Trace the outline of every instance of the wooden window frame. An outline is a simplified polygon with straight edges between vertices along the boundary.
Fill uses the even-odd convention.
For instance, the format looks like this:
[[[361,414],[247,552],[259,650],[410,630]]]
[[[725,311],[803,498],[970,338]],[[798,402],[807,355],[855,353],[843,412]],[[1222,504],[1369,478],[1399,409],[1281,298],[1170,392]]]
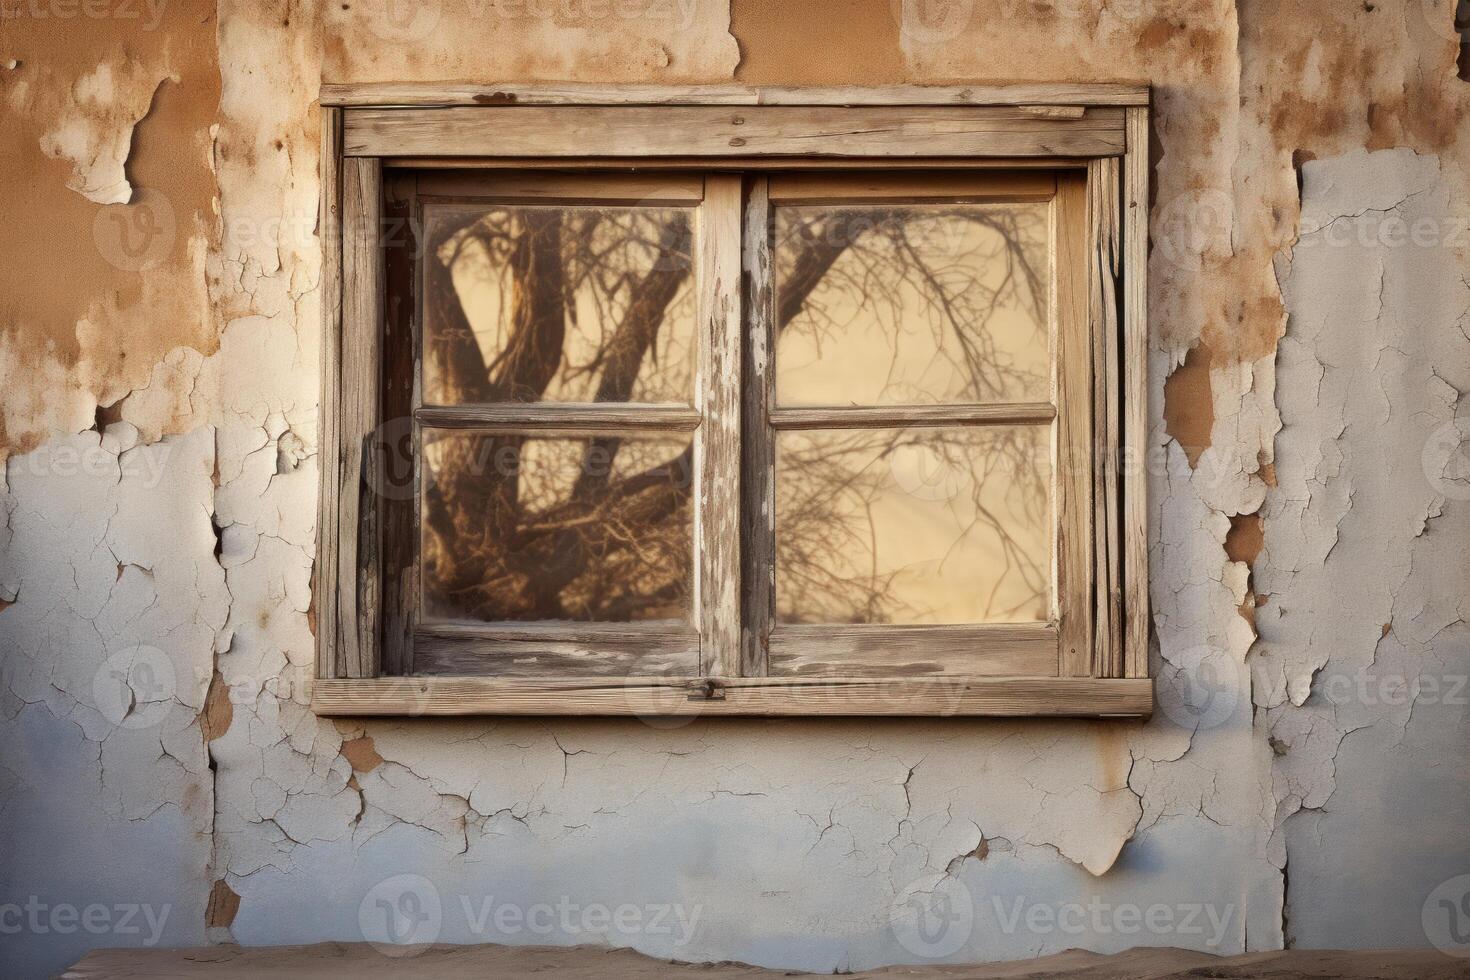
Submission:
[[[1148,655],[1146,296],[1149,87],[1109,84],[872,89],[418,85],[323,85],[322,96],[323,375],[320,424],[322,475],[315,587],[317,666],[311,704],[322,715],[849,715],[1147,717],[1154,707]],[[411,599],[383,569],[404,561],[383,529],[406,518],[372,489],[385,478],[372,445],[396,395],[383,384],[384,357],[395,357],[389,269],[382,245],[385,170],[398,167],[524,171],[622,168],[664,184],[654,170],[696,170],[707,175],[700,204],[698,424],[695,595],[690,635],[697,634],[698,672],[691,676],[418,676],[401,653]],[[775,408],[766,351],[770,351],[769,275],[744,276],[743,269],[770,269],[769,207],[825,186],[836,200],[869,193],[863,171],[882,170],[887,183],[902,172],[999,169],[1055,172],[1057,277],[1073,283],[1058,292],[1058,377],[1047,405],[844,410],[843,424],[1003,421],[1008,411],[1035,423],[1043,411],[1057,412],[1055,458],[1083,463],[1059,467],[1058,607],[1065,611],[1054,625],[947,627],[751,627],[771,621],[769,575],[774,431],[838,422],[828,409]],[[536,624],[498,624],[473,631],[510,649],[625,650],[640,663],[661,644],[687,652],[689,637],[635,625],[568,627],[559,639]],[[535,418],[514,412],[497,421],[564,431],[605,427],[627,409],[541,406]],[[883,673],[881,656],[897,651],[923,662],[924,671]],[[487,413],[434,409],[437,425],[484,423]],[[723,170],[774,173],[750,190]],[[1056,650],[1056,671],[1028,669],[1047,648]],[[786,176],[807,169],[827,171],[823,186]],[[670,430],[690,429],[689,412],[667,411]],[[802,668],[772,671],[772,651]],[[451,644],[457,626],[436,629]]]

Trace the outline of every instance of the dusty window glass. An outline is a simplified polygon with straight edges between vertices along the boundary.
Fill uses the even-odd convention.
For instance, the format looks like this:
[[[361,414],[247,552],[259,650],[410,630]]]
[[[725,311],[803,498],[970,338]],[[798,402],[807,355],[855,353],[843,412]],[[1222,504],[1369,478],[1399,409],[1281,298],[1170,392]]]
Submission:
[[[671,207],[483,205],[436,204],[425,206],[424,337],[423,375],[424,403],[444,405],[504,402],[610,402],[691,403],[696,348],[694,295],[691,281],[693,212]]]
[[[694,214],[689,208],[570,204],[428,203],[423,206],[422,402],[431,406],[525,405],[533,413],[541,403],[692,404],[697,347],[693,274]],[[419,547],[422,622],[684,623],[691,620],[693,435],[638,432],[636,418],[626,431],[602,434],[496,430],[447,431],[426,426],[420,434]]]
[[[1041,622],[1048,618],[1052,594],[1049,429],[1037,425],[801,431],[778,434],[776,449],[776,598],[780,623],[945,624]]]
[[[1002,203],[800,203],[775,208],[773,226],[776,308],[776,402],[779,407],[824,407],[834,423],[843,409],[866,408],[947,407],[1047,402],[1053,386],[1051,204],[1031,201]],[[776,617],[782,623],[933,625],[1045,622],[1052,617],[1054,528],[1050,423],[1001,425],[850,427],[776,433]]]
[[[502,432],[451,432],[427,430],[422,437],[421,549],[423,617],[429,621],[579,621],[583,622],[688,621],[692,559],[691,448],[688,438],[625,436],[571,439]]]
[[[882,405],[1043,401],[1048,397],[1051,361],[1049,294],[1051,283],[1049,205],[1043,201],[985,204],[790,206],[777,208],[774,233],[777,294],[777,398],[780,405]]]

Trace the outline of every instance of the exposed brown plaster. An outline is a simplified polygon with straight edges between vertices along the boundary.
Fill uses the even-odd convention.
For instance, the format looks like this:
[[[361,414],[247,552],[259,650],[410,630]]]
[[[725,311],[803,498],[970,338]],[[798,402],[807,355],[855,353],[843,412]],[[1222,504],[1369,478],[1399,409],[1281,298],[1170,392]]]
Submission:
[[[307,622],[309,631],[312,637],[315,638],[317,634],[317,619],[316,592],[314,588],[306,613]]]
[[[1241,562],[1253,569],[1264,544],[1264,519],[1260,514],[1232,515],[1224,546],[1227,559],[1233,562]],[[1239,610],[1240,614],[1254,629],[1256,624],[1256,610],[1264,601],[1264,596],[1248,593]]]
[[[1421,153],[1441,153],[1467,138],[1466,116],[1470,109],[1470,94],[1456,75],[1459,39],[1454,30],[1455,0],[1368,4],[1283,0],[1273,4],[1239,4],[1242,53],[1242,99],[1247,116],[1258,129],[1254,137],[1293,153],[1293,164],[1355,150],[1409,146]],[[1295,195],[1288,196],[1281,176],[1256,183],[1269,205],[1296,213]],[[1300,32],[1302,23],[1312,23],[1312,32]]]
[[[110,404],[98,404],[94,414],[94,430],[100,433],[105,432],[107,426],[122,420],[121,400]]]
[[[753,84],[885,84],[911,80],[906,76],[896,4],[886,0],[826,0],[820,3],[794,3],[789,0],[731,0],[731,31],[740,43],[741,59],[735,78]]]
[[[1214,423],[1213,392],[1210,372],[1213,358],[1211,350],[1203,341],[1188,353],[1185,360],[1166,380],[1164,414],[1167,432],[1179,443],[1187,458],[1191,467],[1197,466],[1200,456],[1211,444],[1211,435]]]
[[[384,761],[383,757],[376,751],[372,737],[366,735],[342,743],[341,754],[352,766],[354,771],[360,773],[371,772]]]
[[[214,882],[210,893],[205,915],[206,928],[230,928],[239,910],[241,898],[229,885],[225,879],[219,879]]]
[[[739,53],[727,30],[728,8],[721,2],[617,3],[488,3],[483,0],[446,0],[398,8],[361,1],[328,3],[304,13],[277,1],[260,15],[274,29],[282,19],[297,18],[293,30],[309,30],[319,8],[322,49],[321,78],[333,81],[473,81],[580,80],[633,83],[688,81],[729,81]]]
[[[1264,520],[1259,514],[1235,515],[1230,520],[1231,526],[1225,541],[1225,550],[1229,560],[1253,566],[1263,546],[1264,540]]]
[[[228,730],[233,720],[233,704],[231,700],[229,687],[220,673],[216,670],[207,693],[204,710],[199,721],[205,742],[211,742],[223,736]]]
[[[21,361],[6,368],[24,373],[49,360],[81,373],[72,382],[106,402],[146,380],[152,365],[174,346],[187,345],[209,352],[215,345],[215,324],[205,304],[203,276],[188,248],[192,238],[212,230],[216,186],[208,163],[209,129],[217,110],[220,87],[213,4],[185,0],[161,6],[162,20],[150,31],[148,19],[20,18],[7,21],[3,54],[21,67],[0,73],[0,105],[6,137],[0,141],[0,188],[8,217],[0,226],[0,342],[8,336]],[[74,85],[102,65],[110,66],[118,87],[176,79],[153,92],[152,109],[135,129],[127,171],[134,184],[133,204],[100,206],[70,188],[72,162],[45,154],[41,142],[60,124],[94,125],[97,104],[75,102]],[[112,221],[135,223],[151,194],[166,199],[175,221],[173,244],[146,273],[116,267],[95,243],[94,230]],[[0,451],[29,449],[46,436],[37,417],[0,416]],[[37,391],[41,404],[78,396],[75,389]],[[83,318],[94,321],[89,329],[78,330]]]

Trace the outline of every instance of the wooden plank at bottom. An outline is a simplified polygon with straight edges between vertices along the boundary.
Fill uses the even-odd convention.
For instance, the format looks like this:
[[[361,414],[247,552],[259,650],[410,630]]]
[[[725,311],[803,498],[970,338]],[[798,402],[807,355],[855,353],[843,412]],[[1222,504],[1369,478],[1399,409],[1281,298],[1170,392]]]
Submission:
[[[415,634],[413,672],[422,675],[437,675],[497,677],[600,677],[610,681],[629,676],[690,677],[699,672],[700,634],[693,626],[646,626],[642,624],[621,624],[615,627],[588,625],[503,624],[475,626],[428,624],[420,627]]]
[[[913,677],[939,675],[972,679],[980,677],[1051,677],[1057,675],[1059,636],[1055,624],[1038,623],[965,626],[917,626],[832,624],[812,625],[776,625],[770,636],[770,675],[790,677]]]
[[[788,679],[761,678],[672,680],[665,678],[572,681],[560,680],[413,677],[366,680],[316,680],[311,703],[316,714],[331,716],[767,716],[1089,717],[1147,718],[1153,711],[1152,681],[1146,679],[1038,678],[961,679],[957,678],[895,679],[852,678]]]

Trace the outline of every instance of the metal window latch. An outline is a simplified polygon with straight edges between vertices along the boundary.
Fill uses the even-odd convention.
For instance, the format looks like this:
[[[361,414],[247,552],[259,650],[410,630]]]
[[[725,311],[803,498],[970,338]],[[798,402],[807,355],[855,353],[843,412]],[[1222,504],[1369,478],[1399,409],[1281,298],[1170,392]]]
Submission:
[[[712,679],[705,679],[694,683],[693,691],[689,696],[688,701],[726,701],[726,690],[718,680]]]

